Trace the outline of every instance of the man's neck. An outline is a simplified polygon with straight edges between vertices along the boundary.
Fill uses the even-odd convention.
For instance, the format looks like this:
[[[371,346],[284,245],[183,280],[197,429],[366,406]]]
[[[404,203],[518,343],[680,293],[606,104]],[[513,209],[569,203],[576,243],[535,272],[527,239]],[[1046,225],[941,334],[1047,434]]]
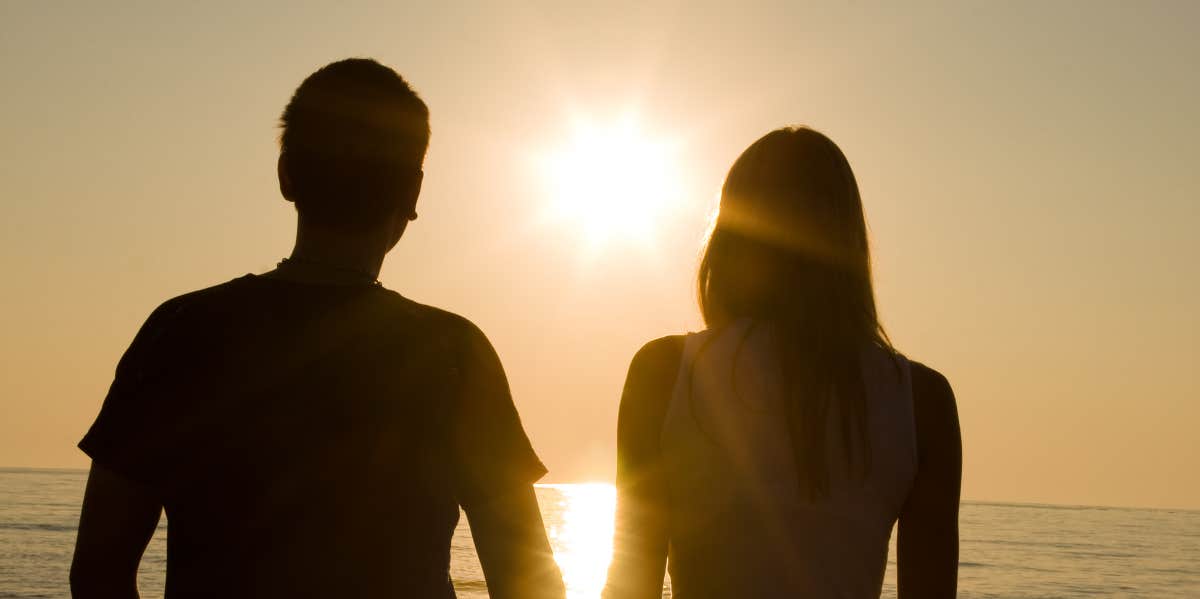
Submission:
[[[332,268],[361,273],[372,278],[377,278],[387,251],[383,235],[374,232],[350,233],[303,225],[298,227],[296,240],[290,259],[294,261],[326,266]]]

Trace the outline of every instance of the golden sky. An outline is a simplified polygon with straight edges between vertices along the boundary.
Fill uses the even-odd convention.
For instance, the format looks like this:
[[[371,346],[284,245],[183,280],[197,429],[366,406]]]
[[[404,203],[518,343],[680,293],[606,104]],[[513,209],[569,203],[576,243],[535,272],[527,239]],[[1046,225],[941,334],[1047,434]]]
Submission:
[[[74,445],[96,414],[118,358],[145,316],[165,298],[270,267],[290,250],[294,213],[277,195],[275,120],[296,84],[323,63],[347,56],[375,56],[406,76],[431,106],[433,134],[419,219],[384,266],[384,284],[418,301],[457,311],[481,325],[501,354],[527,429],[556,481],[608,480],[612,475],[617,400],[629,358],[646,339],[700,327],[691,286],[704,230],[726,168],[744,147],[771,128],[803,122],[825,132],[841,145],[858,174],[873,238],[881,314],[899,349],[947,374],[958,395],[965,447],[965,499],[1200,508],[1200,316],[1200,236],[1200,76],[1200,4],[1188,2],[850,3],[528,2],[514,3],[370,3],[335,9],[316,3],[195,5],[0,2],[0,203],[0,270],[5,278],[0,324],[0,466],[81,467],[87,464]],[[580,122],[601,129],[635,121],[639,136],[669,144],[678,180],[673,204],[657,207],[647,235],[593,239],[577,220],[556,219],[539,157],[566,146]],[[610,210],[640,215],[637,202],[613,201]]]

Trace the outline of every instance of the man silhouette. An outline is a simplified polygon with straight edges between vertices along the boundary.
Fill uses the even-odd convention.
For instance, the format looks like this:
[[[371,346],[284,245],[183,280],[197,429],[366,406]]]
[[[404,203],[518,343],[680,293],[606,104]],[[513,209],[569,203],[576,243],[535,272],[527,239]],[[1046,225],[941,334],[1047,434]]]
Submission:
[[[270,273],[245,277],[166,301],[150,316],[119,363],[112,387],[80,448],[92,458],[71,573],[71,589],[75,597],[136,597],[137,564],[164,508],[169,521],[166,597],[454,597],[448,574],[450,538],[464,507],[492,597],[562,597],[564,588],[548,544],[531,484],[546,473],[522,429],[498,358],[482,332],[463,317],[415,303],[381,286],[376,279],[383,259],[415,217],[429,130],[427,106],[398,74],[373,60],[351,58],[322,67],[299,86],[283,114],[278,174],[282,196],[297,206],[298,224],[294,252]]]

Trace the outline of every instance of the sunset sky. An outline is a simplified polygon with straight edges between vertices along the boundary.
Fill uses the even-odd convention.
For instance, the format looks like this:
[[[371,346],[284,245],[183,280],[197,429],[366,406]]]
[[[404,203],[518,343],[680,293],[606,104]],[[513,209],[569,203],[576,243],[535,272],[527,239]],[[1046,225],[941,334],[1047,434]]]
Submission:
[[[86,457],[74,447],[98,411],[117,360],[150,310],[168,297],[271,267],[290,251],[295,213],[279,196],[275,175],[277,117],[299,81],[324,63],[348,56],[372,56],[404,74],[431,107],[433,135],[418,219],[385,264],[382,281],[409,298],[462,313],[485,330],[503,359],[526,428],[556,482],[612,480],[617,402],[630,357],[649,338],[701,328],[692,285],[705,229],[726,169],[745,146],[770,129],[789,124],[813,125],[841,144],[858,176],[871,230],[881,315],[898,349],[946,374],[957,392],[964,439],[965,500],[1200,508],[1200,234],[1200,2],[725,3],[657,2],[380,3],[333,9],[320,2],[196,4],[0,2],[0,270],[4,278],[0,326],[0,466],[86,467]],[[578,169],[577,155],[614,166],[612,179]]]

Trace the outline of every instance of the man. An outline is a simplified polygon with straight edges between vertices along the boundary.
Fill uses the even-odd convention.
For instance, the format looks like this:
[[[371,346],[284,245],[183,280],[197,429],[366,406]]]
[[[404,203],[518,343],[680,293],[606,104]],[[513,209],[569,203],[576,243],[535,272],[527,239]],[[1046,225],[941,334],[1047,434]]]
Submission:
[[[298,226],[293,253],[271,273],[244,277],[167,301],[149,317],[121,361],[99,416],[79,446],[93,459],[84,499],[70,583],[75,597],[136,597],[137,564],[164,508],[169,519],[166,597],[454,597],[448,574],[450,538],[464,507],[492,597],[562,597],[564,588],[548,544],[531,484],[545,473],[521,426],[499,360],[482,332],[464,318],[405,299],[376,281],[384,257],[414,220],[429,137],[428,109],[398,74],[373,60],[351,58],[323,67],[300,84],[283,114],[278,176],[283,197],[297,206]]]

